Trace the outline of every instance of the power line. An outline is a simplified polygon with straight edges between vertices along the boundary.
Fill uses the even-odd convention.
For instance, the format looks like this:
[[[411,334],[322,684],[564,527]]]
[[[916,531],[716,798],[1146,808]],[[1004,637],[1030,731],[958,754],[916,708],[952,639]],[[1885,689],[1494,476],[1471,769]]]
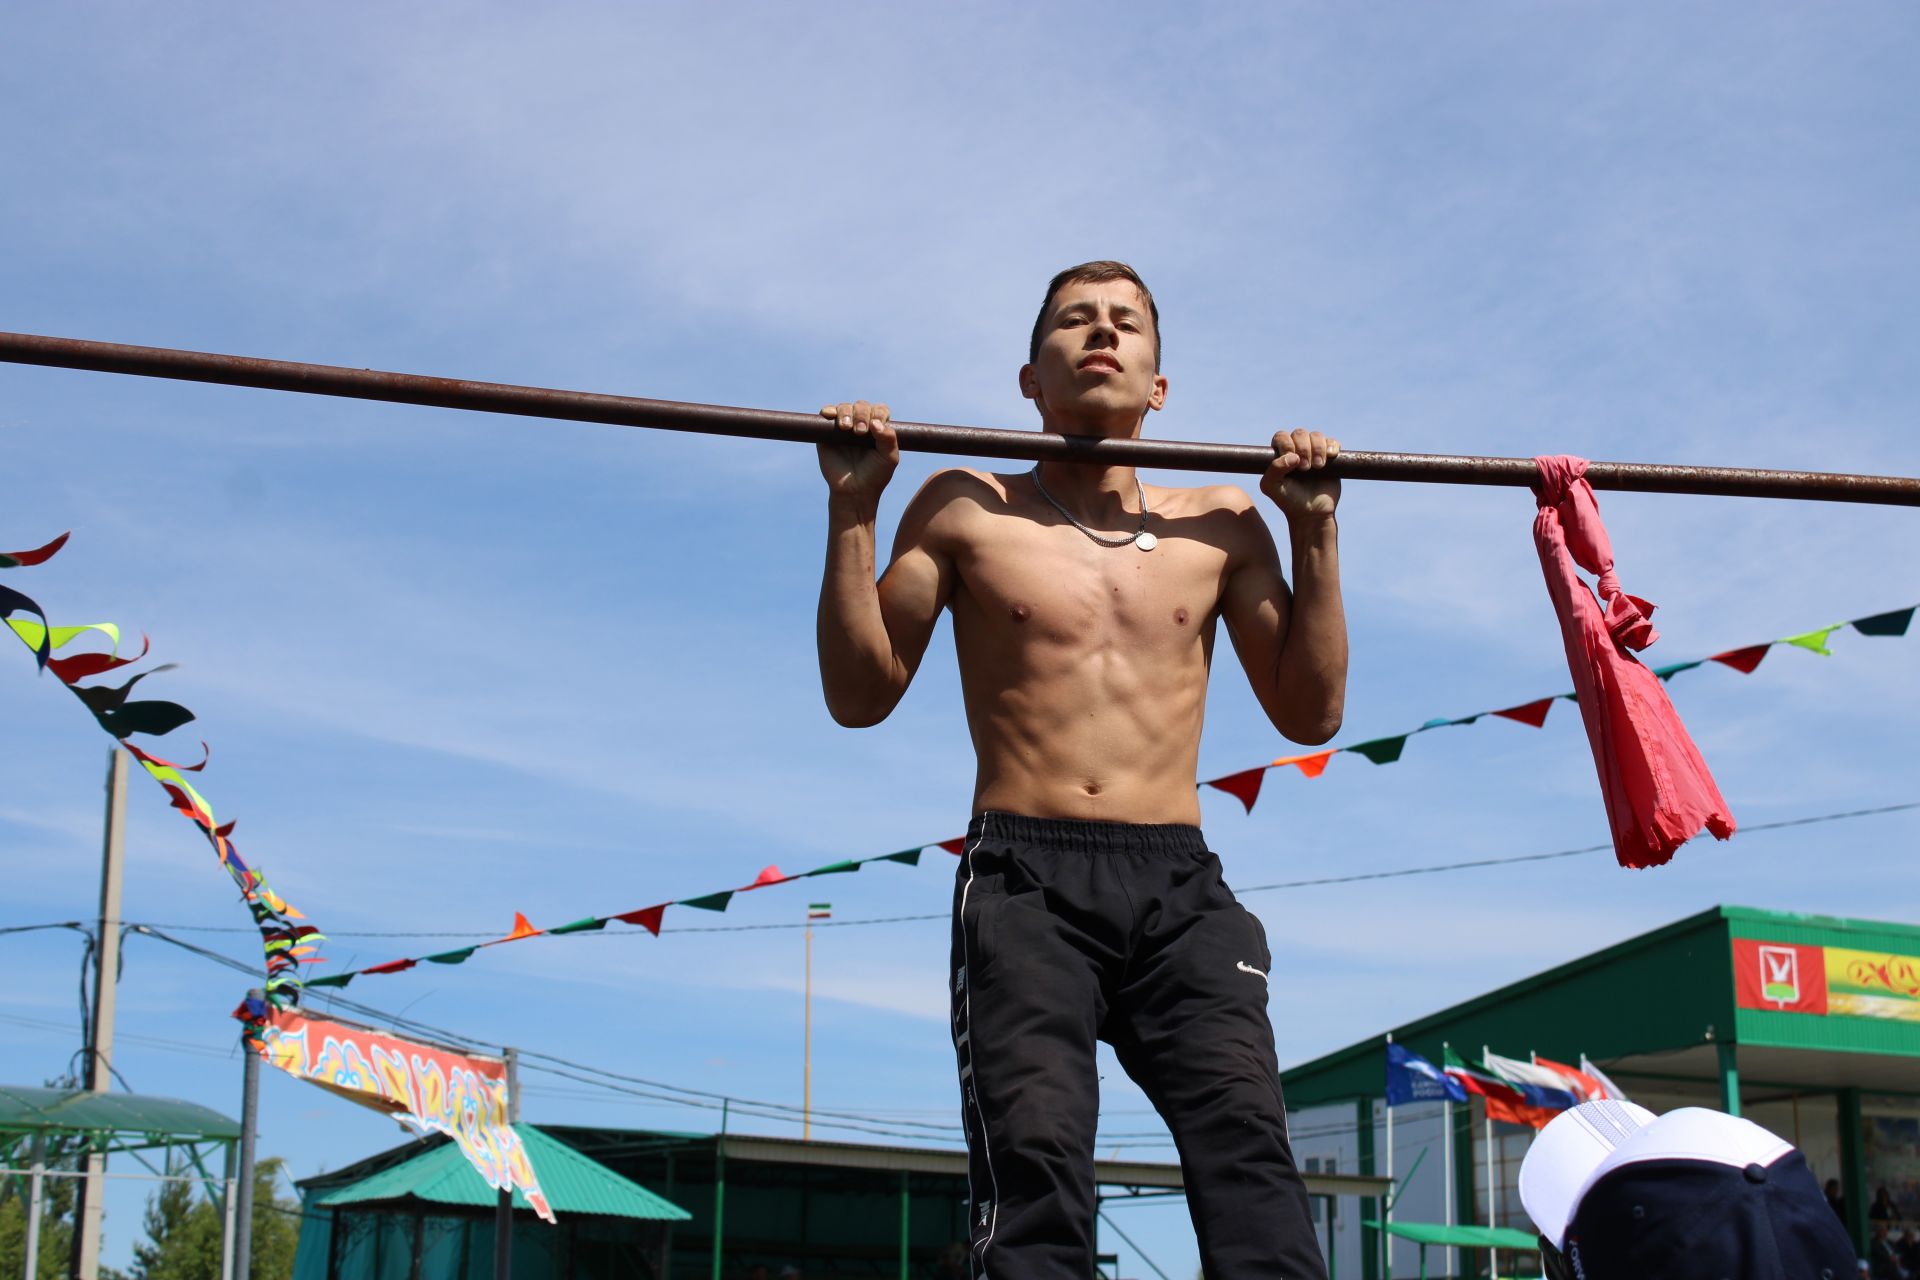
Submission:
[[[1242,894],[1436,874],[1456,871],[1552,860],[1611,850],[1615,847],[1610,842],[1565,850],[1495,858],[1478,859],[1385,871],[1358,873],[1342,876],[1305,879],[1249,887],[1237,891]],[[1883,814],[1920,808],[1919,801],[1741,826],[1740,833],[1747,834]]]

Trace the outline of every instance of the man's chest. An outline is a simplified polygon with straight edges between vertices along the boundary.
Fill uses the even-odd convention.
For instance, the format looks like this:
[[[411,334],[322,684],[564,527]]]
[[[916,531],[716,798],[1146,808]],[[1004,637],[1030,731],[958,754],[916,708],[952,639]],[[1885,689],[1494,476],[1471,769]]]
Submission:
[[[967,622],[1014,639],[1069,646],[1114,642],[1151,647],[1189,645],[1209,631],[1223,589],[1227,556],[1219,548],[1190,539],[1162,535],[1148,552],[1133,545],[1103,546],[1075,529],[1009,520],[993,522],[955,556],[959,582],[955,600],[957,624],[967,612]]]

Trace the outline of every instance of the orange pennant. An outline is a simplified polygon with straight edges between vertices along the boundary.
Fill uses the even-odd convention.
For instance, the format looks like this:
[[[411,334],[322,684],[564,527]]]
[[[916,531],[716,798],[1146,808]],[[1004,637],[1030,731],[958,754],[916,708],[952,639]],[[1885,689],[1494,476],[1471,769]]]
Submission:
[[[524,915],[516,910],[512,932],[500,941],[510,941],[537,935],[544,931],[534,928]]]
[[[1273,761],[1271,768],[1290,764],[1296,767],[1308,778],[1317,778],[1322,774],[1335,751],[1330,750],[1307,755],[1279,758]]]

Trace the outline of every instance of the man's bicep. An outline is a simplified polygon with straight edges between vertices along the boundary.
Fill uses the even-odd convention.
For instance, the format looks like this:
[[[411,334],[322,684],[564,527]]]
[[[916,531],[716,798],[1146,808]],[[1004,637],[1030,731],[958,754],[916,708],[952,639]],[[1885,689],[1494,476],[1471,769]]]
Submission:
[[[897,659],[905,664],[908,677],[918,665],[949,593],[948,574],[937,554],[921,546],[910,546],[899,551],[879,583],[879,597],[883,618]]]
[[[1231,570],[1223,593],[1222,615],[1236,650],[1252,679],[1271,679],[1288,630],[1293,599],[1280,564],[1278,552],[1271,535],[1257,513],[1249,511],[1242,518],[1252,522],[1240,562]]]
[[[883,618],[897,659],[905,665],[904,674],[910,679],[924,653],[940,613],[950,598],[954,573],[951,554],[942,543],[936,524],[940,506],[929,487],[915,497],[903,517],[895,538],[892,560],[879,582],[879,597]]]

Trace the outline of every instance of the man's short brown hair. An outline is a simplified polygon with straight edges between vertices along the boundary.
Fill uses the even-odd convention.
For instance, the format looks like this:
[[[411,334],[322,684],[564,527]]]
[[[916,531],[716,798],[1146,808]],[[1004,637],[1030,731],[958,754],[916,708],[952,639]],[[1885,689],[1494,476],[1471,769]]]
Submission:
[[[1054,299],[1060,289],[1070,284],[1085,283],[1100,283],[1117,280],[1124,280],[1134,285],[1148,306],[1153,324],[1155,369],[1159,368],[1161,356],[1160,321],[1153,295],[1135,270],[1126,263],[1112,260],[1097,260],[1070,267],[1056,274],[1050,282],[1034,325],[1030,341],[1029,363],[1036,362],[1043,329]]]

